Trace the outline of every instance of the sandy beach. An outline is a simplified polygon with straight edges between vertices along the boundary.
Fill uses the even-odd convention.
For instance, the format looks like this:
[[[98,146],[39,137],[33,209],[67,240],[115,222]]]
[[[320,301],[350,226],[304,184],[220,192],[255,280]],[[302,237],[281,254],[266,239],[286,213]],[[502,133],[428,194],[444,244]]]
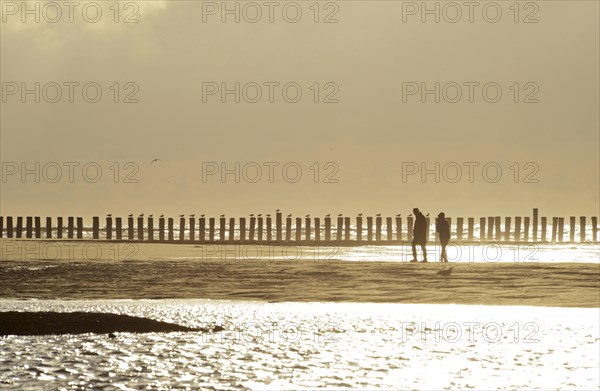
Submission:
[[[177,298],[255,300],[272,302],[293,301],[368,302],[450,304],[506,305],[600,308],[600,269],[598,264],[569,262],[557,263],[530,262],[526,263],[502,262],[410,263],[406,262],[350,261],[339,259],[314,260],[307,256],[294,260],[271,259],[249,261],[230,254],[226,257],[213,251],[210,256],[199,257],[198,246],[188,245],[173,246],[150,244],[139,244],[135,256],[128,260],[114,260],[114,244],[104,243],[97,261],[65,258],[60,260],[36,260],[35,255],[25,259],[14,256],[0,262],[0,297],[26,299],[156,299]],[[437,273],[449,267],[453,268],[450,276],[442,276]]]

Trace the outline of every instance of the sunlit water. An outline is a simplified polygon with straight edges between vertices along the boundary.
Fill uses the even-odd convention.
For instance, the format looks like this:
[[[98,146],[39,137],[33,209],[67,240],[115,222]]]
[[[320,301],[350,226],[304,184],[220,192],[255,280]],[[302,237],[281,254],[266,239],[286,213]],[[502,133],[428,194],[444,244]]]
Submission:
[[[235,301],[179,300],[158,300],[30,301],[2,300],[0,310],[41,311],[69,311],[78,310],[123,313],[188,325],[221,324],[227,331],[214,334],[182,333],[118,334],[116,339],[90,334],[35,337],[12,336],[0,339],[0,384],[7,388],[100,388],[109,386],[124,389],[137,389],[148,386],[159,389],[180,388],[227,389],[302,389],[320,387],[330,389],[358,388],[449,389],[599,389],[600,375],[598,370],[600,345],[598,309],[389,304],[330,303],[270,303]]]

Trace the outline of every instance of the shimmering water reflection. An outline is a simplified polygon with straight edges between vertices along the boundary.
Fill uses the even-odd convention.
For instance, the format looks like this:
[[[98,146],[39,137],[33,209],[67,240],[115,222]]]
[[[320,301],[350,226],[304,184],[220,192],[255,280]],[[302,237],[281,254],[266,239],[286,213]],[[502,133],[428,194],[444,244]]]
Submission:
[[[454,389],[537,388],[599,389],[600,377],[598,371],[600,346],[598,309],[444,305],[328,303],[278,303],[194,300],[153,300],[33,301],[2,300],[0,310],[43,311],[69,311],[78,310],[123,313],[194,326],[216,323],[225,326],[225,332],[208,335],[193,333],[118,334],[116,339],[90,334],[71,336],[21,337],[12,336],[0,339],[0,358],[3,369],[0,373],[0,384],[9,388],[89,388],[116,387],[122,389],[137,389],[148,386],[159,389],[180,388],[223,389],[300,389],[321,387],[329,389],[364,388]]]

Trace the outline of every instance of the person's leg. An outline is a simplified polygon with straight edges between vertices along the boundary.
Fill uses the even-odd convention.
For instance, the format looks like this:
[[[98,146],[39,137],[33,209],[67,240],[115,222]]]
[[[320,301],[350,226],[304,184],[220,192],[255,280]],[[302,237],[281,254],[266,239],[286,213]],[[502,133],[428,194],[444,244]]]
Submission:
[[[424,242],[422,242],[421,245],[423,256],[423,262],[427,262],[427,256],[426,247],[426,243]]]
[[[417,255],[416,244],[414,240],[413,239],[411,246],[412,244],[412,250],[413,258],[412,260],[413,262],[417,260]]]
[[[441,262],[448,262],[446,251],[446,249],[447,243],[442,243],[441,258]]]

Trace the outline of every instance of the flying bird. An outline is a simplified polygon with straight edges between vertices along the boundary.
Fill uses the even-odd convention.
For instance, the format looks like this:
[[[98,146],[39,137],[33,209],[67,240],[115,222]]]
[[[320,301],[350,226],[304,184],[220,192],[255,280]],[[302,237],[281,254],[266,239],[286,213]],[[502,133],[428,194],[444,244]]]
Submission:
[[[452,272],[453,267],[449,267],[448,269],[438,271],[437,274],[439,275],[446,276],[450,276]]]
[[[158,158],[156,158],[152,160],[151,163],[152,164],[156,162],[158,162],[162,160]]]

